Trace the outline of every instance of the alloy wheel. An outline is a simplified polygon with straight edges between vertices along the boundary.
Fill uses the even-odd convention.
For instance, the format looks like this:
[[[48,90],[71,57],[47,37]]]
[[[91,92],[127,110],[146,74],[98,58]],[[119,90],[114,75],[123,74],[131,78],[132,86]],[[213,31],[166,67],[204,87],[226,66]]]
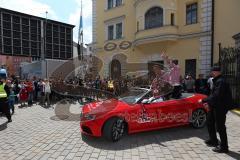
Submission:
[[[120,139],[124,134],[124,129],[125,129],[123,120],[119,119],[113,124],[112,131],[112,137],[113,141],[116,141]]]
[[[200,109],[199,109],[195,111],[194,111],[192,115],[192,124],[194,128],[200,128],[204,127],[204,126],[206,122],[206,112],[204,110]]]

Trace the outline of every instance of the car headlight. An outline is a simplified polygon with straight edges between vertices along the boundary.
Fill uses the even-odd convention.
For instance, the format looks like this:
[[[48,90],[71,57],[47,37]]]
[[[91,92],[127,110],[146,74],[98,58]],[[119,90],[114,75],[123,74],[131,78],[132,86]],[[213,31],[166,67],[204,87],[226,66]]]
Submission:
[[[96,116],[97,115],[86,114],[85,116],[84,114],[84,119],[89,120],[95,120]]]

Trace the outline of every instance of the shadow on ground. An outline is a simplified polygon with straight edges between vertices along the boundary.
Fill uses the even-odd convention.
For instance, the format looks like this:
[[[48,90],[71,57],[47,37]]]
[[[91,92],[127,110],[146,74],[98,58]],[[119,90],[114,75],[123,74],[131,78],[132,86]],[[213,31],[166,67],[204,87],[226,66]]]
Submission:
[[[208,137],[206,129],[194,129],[188,126],[182,126],[184,127],[180,127],[168,129],[163,129],[155,131],[139,133],[130,135],[126,135],[124,138],[117,142],[113,143],[105,140],[106,139],[100,138],[96,138],[83,135],[82,136],[83,141],[89,145],[95,148],[103,149],[108,150],[121,150],[130,149],[137,146],[144,146],[150,144],[157,144],[166,147],[164,144],[166,142],[183,139],[186,139],[194,137],[199,137],[199,138],[204,140]]]
[[[7,124],[9,123],[6,122],[2,124],[0,124],[0,131],[2,131],[6,129],[7,129]]]
[[[117,151],[130,149],[151,144],[155,144],[159,145],[163,147],[168,147],[164,144],[167,142],[169,143],[169,142],[177,140],[187,140],[184,142],[188,143],[187,139],[195,137],[202,139],[203,141],[207,139],[208,138],[208,134],[207,133],[206,128],[200,129],[194,129],[188,126],[182,126],[184,127],[180,127],[168,129],[164,129],[155,131],[139,133],[130,135],[126,135],[124,138],[119,141],[115,143],[109,142],[102,138],[96,138],[83,135],[82,136],[83,141],[89,145],[95,148],[107,150],[112,150]],[[227,155],[235,159],[239,160],[240,158],[240,152],[236,152],[230,151]]]
[[[239,150],[237,154],[237,152],[230,151],[227,155],[233,158],[233,159],[240,160],[240,152]]]

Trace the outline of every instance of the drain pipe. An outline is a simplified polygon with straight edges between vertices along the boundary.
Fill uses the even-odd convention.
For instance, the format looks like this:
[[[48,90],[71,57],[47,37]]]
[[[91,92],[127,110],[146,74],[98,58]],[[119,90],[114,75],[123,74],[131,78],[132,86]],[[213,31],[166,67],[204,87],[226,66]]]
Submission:
[[[211,45],[211,66],[213,66],[214,60],[214,47],[215,39],[214,41],[215,35],[214,37],[215,31],[215,22],[214,24],[215,20],[215,0],[212,0],[212,24],[211,28],[212,32],[211,37],[212,44]]]

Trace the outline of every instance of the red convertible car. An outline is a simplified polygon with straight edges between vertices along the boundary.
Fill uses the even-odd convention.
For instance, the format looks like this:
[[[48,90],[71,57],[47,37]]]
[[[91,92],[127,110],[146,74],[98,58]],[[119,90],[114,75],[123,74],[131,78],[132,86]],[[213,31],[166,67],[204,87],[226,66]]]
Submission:
[[[166,96],[158,99],[154,99],[150,90],[151,89],[139,88],[133,88],[122,96],[118,98],[109,99],[104,101],[94,102],[83,106],[81,115],[80,126],[81,132],[84,134],[96,137],[104,137],[108,140],[113,141],[117,141],[122,138],[126,134],[130,134],[140,132],[172,127],[190,124],[195,128],[203,128],[206,122],[206,113],[209,111],[198,101],[206,97],[205,95],[184,93],[182,94],[181,98],[177,99],[171,98],[171,95]]]

